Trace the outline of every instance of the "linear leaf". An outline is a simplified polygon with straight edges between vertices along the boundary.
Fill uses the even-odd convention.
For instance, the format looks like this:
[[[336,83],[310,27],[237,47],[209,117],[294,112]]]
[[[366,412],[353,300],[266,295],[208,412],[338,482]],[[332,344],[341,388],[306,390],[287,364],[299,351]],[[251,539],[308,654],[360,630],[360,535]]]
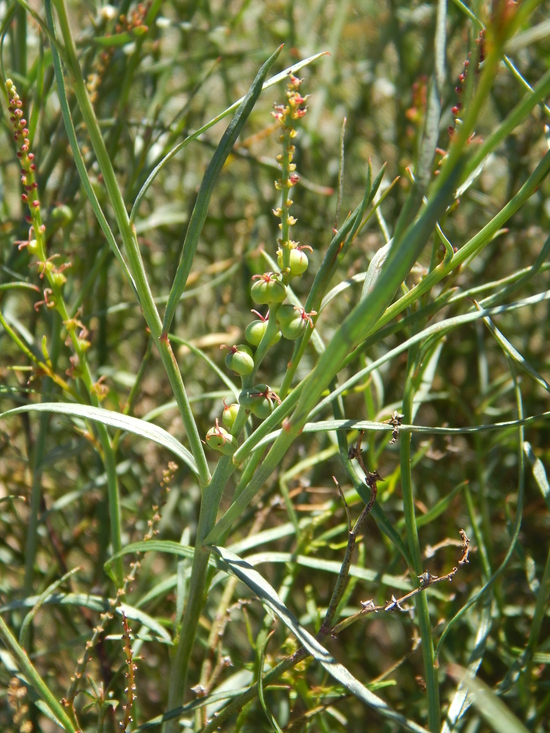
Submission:
[[[331,676],[347,688],[360,700],[377,711],[383,716],[399,724],[403,729],[416,733],[426,733],[425,729],[398,713],[356,679],[351,674],[345,667],[337,662],[332,656],[297,620],[281,600],[273,587],[256,571],[245,561],[224,548],[215,546],[214,550],[237,578],[243,582],[266,606],[278,616],[308,651],[323,667]]]
[[[64,709],[39,674],[24,650],[20,646],[1,616],[0,617],[0,637],[6,647],[13,657],[19,670],[23,673],[30,684],[45,703],[54,717],[59,721],[62,728],[70,733],[76,733],[76,729]]]
[[[518,420],[514,420],[456,428],[450,427],[428,426],[413,424],[404,424],[399,427],[401,433],[414,433],[434,435],[472,434],[480,432],[498,430],[530,424],[543,420],[550,419],[550,411]],[[307,423],[303,429],[302,433],[319,433],[340,430],[350,431],[354,430],[382,432],[390,432],[394,429],[387,423],[382,423],[364,420],[329,420]],[[256,450],[275,440],[281,434],[282,430],[276,430],[263,437],[251,450]]]
[[[73,417],[79,417],[99,422],[103,424],[123,430],[153,441],[170,451],[184,462],[197,475],[198,470],[195,460],[189,450],[184,447],[176,438],[162,428],[139,419],[101,408],[71,403],[41,403],[18,407],[0,414],[0,419],[7,416],[25,412],[48,412],[67,415]]]
[[[205,222],[211,197],[219,174],[258,98],[268,72],[281,51],[282,45],[262,66],[247,94],[231,122],[224,133],[220,142],[205,172],[187,230],[177,271],[171,289],[164,317],[163,332],[168,332],[180,299],[185,287],[193,262],[199,238]]]
[[[532,468],[532,472],[536,482],[540,489],[549,512],[550,512],[550,486],[543,463],[534,453],[531,445],[527,441],[524,444],[524,451]]]
[[[127,546],[121,551],[107,560],[103,567],[109,575],[112,563],[118,558],[128,554],[139,552],[157,551],[193,559],[195,552],[193,547],[186,546],[174,541],[164,540],[148,540],[132,543]],[[216,568],[217,564],[213,558],[210,563]]]
[[[8,603],[0,607],[0,614],[24,608],[32,608],[39,602],[43,605],[56,605],[81,606],[97,612],[104,612],[111,609],[109,600],[101,596],[81,593],[52,593],[44,599],[39,596],[34,596]],[[154,632],[160,639],[171,644],[171,637],[164,627],[149,615],[137,608],[123,603],[116,607],[114,612],[121,615],[124,613],[129,619],[138,621],[147,628]]]
[[[150,174],[138,194],[134,203],[130,216],[130,223],[134,222],[140,205],[142,200],[150,186],[160,171],[168,161],[191,142],[196,139],[213,126],[239,107],[246,97],[242,97],[231,105],[218,115],[186,138],[172,149],[158,164]],[[287,78],[289,74],[293,74],[328,53],[324,51],[306,58],[282,71],[264,83],[262,89],[264,90],[280,82]]]
[[[59,102],[65,128],[75,163],[83,186],[97,219],[113,253],[117,259],[129,283],[136,293],[136,286],[127,264],[122,254],[92,186],[79,146],[68,101],[62,67],[55,46],[52,46],[52,59],[54,67]],[[46,2],[46,11],[52,36],[55,36],[51,3]]]
[[[449,674],[455,679],[460,681],[463,686],[467,688],[472,697],[472,703],[486,723],[497,733],[528,733],[528,730],[493,691],[479,679],[470,677],[465,669],[457,665],[451,665],[448,669]]]

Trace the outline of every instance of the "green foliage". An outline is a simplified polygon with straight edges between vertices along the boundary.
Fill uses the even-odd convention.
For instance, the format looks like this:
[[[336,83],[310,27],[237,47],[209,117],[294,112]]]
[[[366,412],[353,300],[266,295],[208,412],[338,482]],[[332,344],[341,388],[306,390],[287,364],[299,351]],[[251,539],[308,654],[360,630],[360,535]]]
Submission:
[[[548,270],[550,207],[548,21],[538,0],[478,5],[356,2],[186,2],[174,0],[108,5],[49,0],[39,7],[8,0],[0,8],[2,81],[0,180],[0,564],[0,726],[2,730],[110,733],[121,730],[354,731],[546,731],[550,714],[548,601],[550,590],[548,447]]]

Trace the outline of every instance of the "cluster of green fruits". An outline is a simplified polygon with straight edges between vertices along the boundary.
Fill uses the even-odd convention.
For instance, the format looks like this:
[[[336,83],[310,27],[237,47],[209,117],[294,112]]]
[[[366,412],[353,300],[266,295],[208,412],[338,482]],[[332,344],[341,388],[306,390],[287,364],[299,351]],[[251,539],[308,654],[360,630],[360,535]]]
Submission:
[[[238,446],[237,438],[229,432],[234,424],[241,406],[259,418],[264,419],[269,416],[277,404],[281,402],[277,394],[266,384],[258,384],[251,388],[244,388],[239,395],[239,403],[225,404],[222,416],[222,420],[226,428],[220,426],[217,418],[215,426],[209,430],[206,436],[206,442],[208,446],[226,455],[232,455]]]
[[[256,310],[251,311],[259,317],[250,323],[245,330],[246,344],[221,347],[229,350],[225,358],[225,366],[243,379],[243,388],[239,396],[239,402],[225,406],[222,417],[225,427],[220,426],[218,420],[206,435],[207,446],[231,456],[237,448],[237,437],[231,434],[235,421],[239,421],[233,432],[238,433],[244,424],[245,415],[253,414],[260,419],[266,419],[280,402],[278,395],[267,384],[249,385],[267,349],[283,338],[294,341],[301,337],[309,327],[313,328],[315,312],[308,313],[303,309],[284,302],[287,296],[287,284],[295,277],[301,277],[307,270],[309,262],[305,250],[311,251],[311,247],[297,243],[290,238],[290,229],[298,221],[288,212],[293,203],[288,193],[299,179],[293,159],[296,147],[291,143],[297,134],[293,124],[307,113],[306,100],[299,92],[301,80],[290,74],[286,95],[288,101],[283,105],[276,105],[273,115],[282,128],[281,142],[283,146],[283,153],[276,157],[281,166],[281,178],[275,182],[275,189],[281,192],[281,204],[273,212],[280,220],[281,237],[278,241],[277,261],[280,272],[266,272],[252,277],[251,297],[255,304],[268,306],[269,310],[264,317]],[[252,347],[259,348],[255,355]]]

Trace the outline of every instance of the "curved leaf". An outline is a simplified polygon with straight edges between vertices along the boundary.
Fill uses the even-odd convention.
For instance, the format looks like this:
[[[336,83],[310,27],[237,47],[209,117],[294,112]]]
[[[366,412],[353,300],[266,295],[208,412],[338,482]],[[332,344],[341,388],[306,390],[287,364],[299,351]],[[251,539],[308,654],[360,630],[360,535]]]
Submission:
[[[170,451],[184,462],[196,475],[198,471],[197,465],[191,453],[173,436],[162,428],[137,418],[101,408],[70,403],[41,403],[18,407],[0,414],[0,418],[24,412],[49,412],[87,419],[126,431],[155,442]]]
[[[157,165],[150,174],[138,194],[133,205],[130,216],[130,222],[133,223],[135,219],[141,203],[148,189],[164,165],[182,149],[232,112],[238,108],[245,98],[242,97],[231,105],[218,115],[175,146]],[[288,78],[288,74],[294,74],[317,59],[327,54],[327,52],[323,51],[300,61],[274,76],[263,84],[262,91]]]
[[[39,602],[43,605],[57,605],[80,606],[87,608],[93,611],[102,612],[109,611],[111,607],[108,599],[102,596],[79,593],[52,593],[44,599],[39,596],[28,597],[24,599],[11,602],[0,607],[0,613],[31,607],[32,609]],[[152,631],[161,639],[167,643],[172,643],[170,635],[163,626],[150,616],[141,610],[126,604],[121,604],[115,608],[114,612],[121,615],[125,614],[127,618],[138,621],[144,626]]]
[[[472,696],[472,703],[476,708],[478,712],[495,733],[528,733],[528,730],[491,689],[477,678],[469,676],[468,671],[457,665],[449,665],[448,673],[465,687]]]
[[[243,101],[223,135],[204,175],[186,233],[177,270],[170,292],[165,312],[163,326],[163,333],[168,332],[186,284],[192,266],[197,245],[207,216],[210,200],[219,175],[262,90],[265,79],[269,70],[281,51],[282,45],[262,66]]]
[[[337,662],[332,656],[298,621],[281,600],[273,587],[248,563],[224,548],[215,546],[213,549],[236,577],[240,580],[272,611],[278,616],[308,651],[323,667],[331,676],[352,692],[358,699],[379,712],[382,716],[399,724],[403,729],[416,733],[426,733],[425,729],[398,713],[356,679],[351,674],[345,667]]]

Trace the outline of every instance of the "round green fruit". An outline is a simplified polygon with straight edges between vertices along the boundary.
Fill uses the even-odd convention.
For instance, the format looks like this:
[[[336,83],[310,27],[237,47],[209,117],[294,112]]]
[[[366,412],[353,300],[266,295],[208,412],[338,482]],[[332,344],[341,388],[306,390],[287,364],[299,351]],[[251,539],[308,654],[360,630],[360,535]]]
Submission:
[[[290,273],[292,277],[301,276],[308,268],[308,257],[302,250],[295,248],[290,251],[290,256],[289,263]],[[280,268],[283,269],[283,254],[282,250],[279,250],[277,261]]]
[[[281,327],[286,324],[296,319],[299,315],[294,306],[289,304],[281,305],[277,311],[276,318],[277,321]]]
[[[284,337],[289,340],[297,340],[305,332],[308,323],[307,320],[298,315],[297,317],[290,321],[281,325],[281,330]]]
[[[254,302],[258,304],[262,304],[281,303],[286,297],[286,289],[284,285],[281,281],[281,276],[273,273],[266,273],[256,278],[251,290],[251,296]]]
[[[248,325],[245,331],[245,337],[248,342],[254,346],[258,346],[259,345],[268,326],[268,321],[256,320]],[[281,331],[276,331],[272,337],[270,343],[272,345],[278,342],[281,338]]]
[[[216,419],[216,426],[209,430],[206,435],[206,442],[209,447],[220,452],[225,455],[233,455],[238,446],[237,439],[222,427],[219,426]]]
[[[245,376],[251,373],[254,367],[253,351],[246,345],[241,344],[231,348],[225,359],[225,363],[227,368],[235,372],[241,376]]]
[[[257,417],[261,419],[265,419],[271,415],[276,405],[276,401],[272,398],[268,396],[260,395],[254,402],[252,408],[252,413]]]
[[[268,385],[264,384],[258,384],[253,387],[242,390],[239,396],[239,402],[245,409],[253,411],[254,405],[264,395],[268,393],[270,389]]]
[[[238,413],[239,407],[239,403],[234,403],[229,405],[225,405],[222,415],[222,420],[225,426],[230,429],[232,428],[236,419]]]

